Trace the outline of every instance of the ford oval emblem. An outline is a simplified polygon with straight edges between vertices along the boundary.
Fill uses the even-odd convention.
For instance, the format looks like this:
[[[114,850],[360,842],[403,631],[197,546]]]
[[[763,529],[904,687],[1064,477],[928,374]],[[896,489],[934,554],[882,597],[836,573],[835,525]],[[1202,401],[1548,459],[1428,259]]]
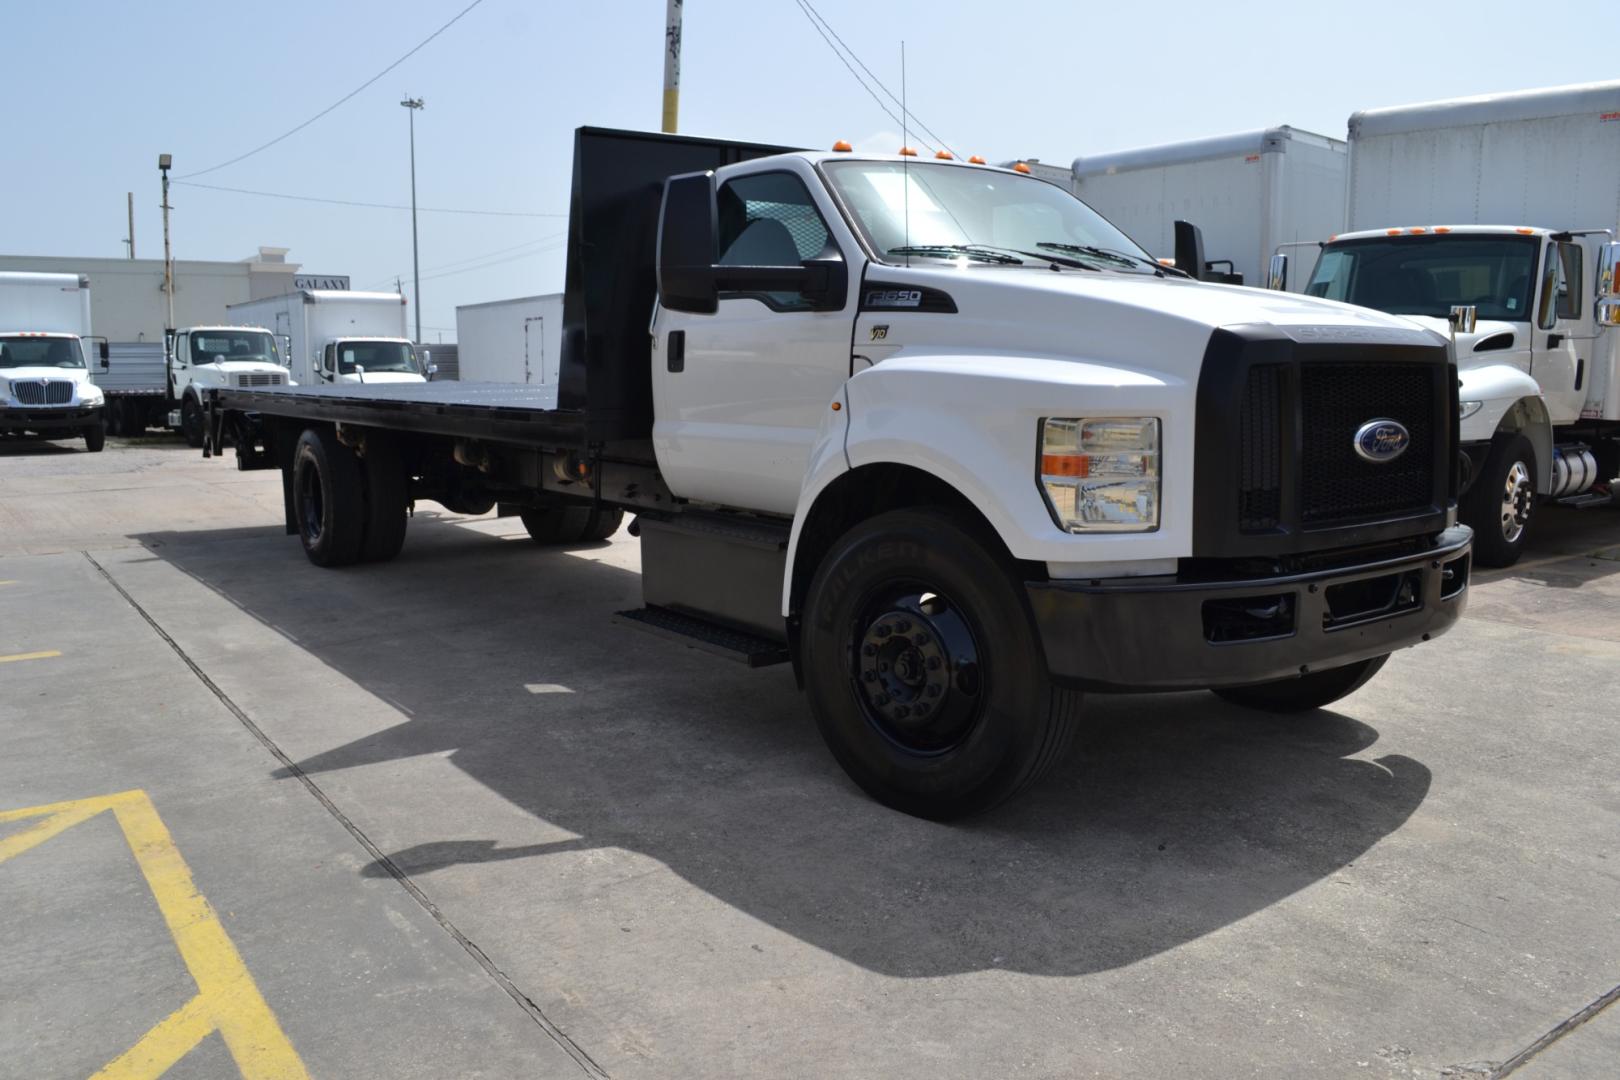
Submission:
[[[1400,457],[1408,448],[1411,442],[1411,435],[1404,425],[1392,419],[1383,418],[1369,421],[1357,429],[1354,438],[1354,448],[1357,455],[1364,460],[1376,464],[1388,463]]]

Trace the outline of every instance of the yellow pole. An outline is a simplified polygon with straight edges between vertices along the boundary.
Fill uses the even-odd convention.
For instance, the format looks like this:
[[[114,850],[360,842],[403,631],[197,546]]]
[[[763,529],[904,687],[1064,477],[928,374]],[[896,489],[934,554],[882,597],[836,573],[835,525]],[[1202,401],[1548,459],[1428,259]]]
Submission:
[[[678,113],[682,19],[682,0],[667,0],[666,31],[666,46],[664,64],[664,80],[662,122],[662,132],[675,133],[678,127]]]

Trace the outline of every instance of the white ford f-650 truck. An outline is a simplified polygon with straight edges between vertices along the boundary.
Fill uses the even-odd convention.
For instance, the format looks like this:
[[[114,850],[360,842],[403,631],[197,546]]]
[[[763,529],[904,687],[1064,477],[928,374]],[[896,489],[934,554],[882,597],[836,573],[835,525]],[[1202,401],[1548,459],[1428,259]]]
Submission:
[[[1397,314],[1442,332],[1457,311],[1456,353],[1460,372],[1461,441],[1467,465],[1460,515],[1475,530],[1475,554],[1482,566],[1511,565],[1523,551],[1538,496],[1587,505],[1614,501],[1620,475],[1620,283],[1615,274],[1620,208],[1620,81],[1358,112],[1351,118],[1347,229],[1322,247],[1306,292]]]
[[[104,393],[94,382],[85,349],[91,326],[89,278],[75,273],[0,272],[0,435],[28,433],[47,438],[83,437],[88,451],[97,452],[105,448]],[[97,338],[99,364],[105,365],[108,354],[107,342]]]
[[[517,508],[538,542],[602,537],[626,508],[639,516],[645,607],[623,614],[633,623],[752,664],[792,662],[831,752],[865,791],[907,812],[942,818],[983,809],[1026,787],[1059,759],[1079,721],[1083,691],[1214,689],[1236,703],[1280,711],[1317,708],[1363,685],[1394,650],[1429,640],[1454,624],[1465,604],[1471,533],[1454,521],[1456,382],[1445,339],[1404,320],[1341,304],[1188,280],[1161,266],[1068,192],[1012,171],[962,163],[809,151],[584,128],[577,135],[560,379],[556,385],[440,383],[217,391],[211,399],[206,454],[234,442],[239,467],[281,469],[288,529],[322,567],[392,557],[401,549],[410,501]]]

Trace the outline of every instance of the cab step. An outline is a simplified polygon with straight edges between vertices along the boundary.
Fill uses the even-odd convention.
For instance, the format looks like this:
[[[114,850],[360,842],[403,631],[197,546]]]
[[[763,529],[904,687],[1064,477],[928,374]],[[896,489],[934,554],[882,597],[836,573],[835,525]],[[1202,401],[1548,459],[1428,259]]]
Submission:
[[[695,616],[656,605],[649,605],[642,608],[616,612],[616,619],[676,642],[756,668],[788,662],[789,654],[785,643],[735,629]]]

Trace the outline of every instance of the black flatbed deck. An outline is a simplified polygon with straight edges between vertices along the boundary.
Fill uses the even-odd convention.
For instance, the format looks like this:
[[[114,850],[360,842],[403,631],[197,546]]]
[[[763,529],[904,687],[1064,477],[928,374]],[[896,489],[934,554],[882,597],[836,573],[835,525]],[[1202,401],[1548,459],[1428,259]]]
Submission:
[[[557,409],[557,387],[525,384],[441,382],[389,383],[250,389],[221,388],[210,392],[213,405],[218,410],[292,419],[321,421],[460,438],[476,438],[529,446],[578,446],[585,442],[585,412]]]

